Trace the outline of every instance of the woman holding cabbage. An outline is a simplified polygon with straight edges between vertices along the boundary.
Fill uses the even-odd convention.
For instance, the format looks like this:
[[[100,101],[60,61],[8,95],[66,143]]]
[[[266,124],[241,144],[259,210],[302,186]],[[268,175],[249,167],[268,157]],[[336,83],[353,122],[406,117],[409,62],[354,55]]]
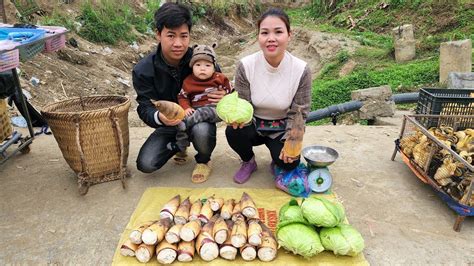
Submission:
[[[242,161],[241,167],[234,176],[234,181],[240,184],[246,182],[257,168],[253,147],[265,144],[269,150],[274,164],[284,170],[291,170],[296,168],[300,161],[299,155],[289,154],[283,149],[298,113],[302,114],[301,136],[304,131],[304,123],[309,111],[311,100],[311,73],[307,63],[287,52],[287,47],[291,37],[290,22],[287,14],[280,9],[272,8],[261,15],[257,23],[258,27],[258,40],[261,50],[242,59],[238,64],[235,76],[235,89],[241,98],[250,102],[254,110],[254,116],[253,123],[234,123],[226,128],[227,141],[232,149],[237,152]]]

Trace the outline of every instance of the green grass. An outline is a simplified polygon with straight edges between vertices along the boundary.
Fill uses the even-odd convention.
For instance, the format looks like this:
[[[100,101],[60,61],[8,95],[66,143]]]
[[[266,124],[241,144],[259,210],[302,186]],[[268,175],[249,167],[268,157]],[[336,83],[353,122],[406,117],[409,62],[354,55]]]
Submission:
[[[89,1],[84,2],[81,8],[81,14],[80,19],[82,20],[83,24],[78,34],[82,37],[93,42],[100,43],[104,43],[113,45],[121,41],[125,41],[129,42],[134,41],[136,37],[132,32],[132,26],[131,21],[134,21],[135,17],[129,6],[124,3],[119,3],[118,1],[106,0],[101,0],[95,6]]]
[[[312,110],[314,110],[351,100],[351,91],[361,89],[385,85],[389,85],[394,93],[404,92],[413,90],[420,86],[436,83],[439,78],[438,69],[439,71],[439,64],[437,59],[421,60],[407,64],[399,65],[394,64],[382,70],[366,71],[359,71],[345,77],[336,80],[332,79],[317,79],[313,82],[312,99]]]
[[[73,30],[74,28],[74,22],[73,18],[69,18],[65,16],[60,13],[55,9],[49,16],[41,17],[38,21],[40,25],[49,26],[61,26],[65,27],[69,30]]]

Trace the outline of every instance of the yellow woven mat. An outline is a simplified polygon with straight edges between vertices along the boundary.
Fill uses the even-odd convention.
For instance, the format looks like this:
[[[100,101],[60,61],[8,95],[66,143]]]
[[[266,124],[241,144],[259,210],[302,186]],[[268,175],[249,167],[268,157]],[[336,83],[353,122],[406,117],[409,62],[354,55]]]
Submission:
[[[267,225],[272,229],[276,228],[277,220],[277,215],[280,207],[289,201],[291,197],[287,194],[276,189],[253,189],[219,188],[196,189],[186,188],[149,188],[144,193],[117,245],[113,260],[113,265],[144,265],[137,261],[135,257],[125,257],[120,254],[120,246],[127,238],[132,230],[147,221],[158,219],[160,210],[167,201],[179,193],[182,200],[190,195],[191,202],[198,198],[208,197],[214,194],[219,197],[239,199],[244,191],[248,193],[254,200],[259,210],[259,214]],[[279,248],[277,257],[274,261],[266,263],[258,260],[258,258],[251,262],[246,262],[238,255],[236,261],[229,261],[219,258],[213,261],[209,262],[202,261],[196,252],[193,262],[187,263],[181,263],[176,260],[172,265],[220,265],[224,264],[245,265],[343,265],[369,265],[362,253],[356,257],[340,256],[336,256],[331,252],[325,251],[315,256],[309,260],[306,260],[300,256],[287,253],[283,248]],[[155,265],[159,265],[155,256],[148,264]],[[335,198],[335,194],[328,194],[324,197]]]

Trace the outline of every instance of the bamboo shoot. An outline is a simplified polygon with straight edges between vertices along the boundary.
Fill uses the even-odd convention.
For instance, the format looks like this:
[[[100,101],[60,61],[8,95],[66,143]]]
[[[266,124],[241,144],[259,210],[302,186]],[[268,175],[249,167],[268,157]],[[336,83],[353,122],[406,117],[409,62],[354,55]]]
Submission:
[[[174,216],[174,222],[177,224],[181,224],[183,225],[187,223],[188,221],[189,215],[190,213],[191,203],[188,196],[180,205]]]
[[[199,215],[199,220],[204,224],[208,223],[212,216],[213,216],[213,212],[210,206],[210,202],[208,201],[206,201],[203,205],[201,209],[201,211]]]
[[[225,221],[222,217],[219,217],[215,223],[214,222],[213,235],[216,242],[216,243],[221,244],[225,242],[230,234],[228,227]]]
[[[141,244],[142,242],[142,234],[144,230],[156,222],[156,220],[154,221],[149,221],[141,225],[130,233],[129,238],[133,244]]]
[[[202,205],[202,203],[200,199],[197,199],[192,205],[190,211],[189,217],[189,221],[190,221],[194,220],[199,219],[199,215],[201,211]]]
[[[142,235],[142,242],[148,245],[154,245],[163,240],[165,236],[166,232],[167,232],[171,225],[171,220],[168,218],[164,218],[151,225],[146,229],[144,231]]]
[[[171,221],[174,221],[174,215],[176,212],[180,204],[180,195],[177,195],[167,202],[161,210],[160,213],[160,219],[167,218],[171,219]]]
[[[210,206],[212,211],[217,212],[219,210],[220,210],[224,203],[224,199],[223,198],[219,198],[211,197],[208,199],[210,202]]]
[[[237,219],[234,223],[231,235],[231,242],[234,247],[239,248],[243,246],[247,243],[247,226],[245,220],[241,219]]]
[[[256,248],[250,244],[248,243],[247,243],[239,249],[242,257],[245,261],[251,261],[255,259],[257,255]]]
[[[208,223],[204,225],[196,241],[196,250],[200,256],[204,261],[211,261],[218,257],[219,253],[219,249],[217,244],[212,236],[212,232],[214,224],[211,220]]]
[[[198,220],[192,220],[184,225],[181,229],[180,232],[180,238],[185,241],[189,241],[187,242],[194,240],[199,234],[201,230],[201,222]]]
[[[262,241],[261,245],[258,246],[258,250],[257,254],[259,259],[262,261],[266,262],[271,261],[275,259],[277,255],[277,251],[278,247],[276,239],[273,233],[264,223],[260,221],[260,223],[262,230]]]
[[[262,242],[261,236],[262,234],[262,229],[258,219],[250,219],[248,222],[248,241],[251,245],[256,246],[260,245]]]
[[[170,264],[174,262],[176,260],[177,256],[177,246],[178,245],[169,243],[165,240],[160,242],[160,243],[156,248],[157,259],[160,264]]]
[[[234,207],[235,200],[233,199],[229,199],[227,200],[226,200],[223,206],[222,206],[220,214],[222,218],[226,220],[231,218]]]
[[[122,245],[120,249],[120,254],[123,256],[131,256],[131,257],[135,256],[135,253],[138,247],[138,244],[133,243],[130,239],[127,239]]]
[[[244,219],[244,218],[241,212],[241,203],[240,201],[235,204],[232,212],[232,216],[231,217],[234,222],[238,219]]]
[[[185,113],[183,108],[179,105],[173,102],[164,100],[154,101],[156,100],[151,100],[151,101],[154,105],[167,119],[172,120],[183,120],[185,116]]]
[[[177,243],[181,240],[180,237],[180,232],[183,226],[182,224],[175,224],[175,225],[171,227],[165,235],[165,238],[168,243],[172,244]]]
[[[220,247],[219,255],[223,258],[227,260],[235,260],[238,250],[232,244],[230,234],[227,239]],[[230,220],[226,220],[226,223],[230,232],[232,231],[233,225],[235,223]]]
[[[241,200],[241,211],[244,216],[251,219],[252,218],[257,218],[258,216],[257,217],[258,214],[256,206],[252,198],[245,192],[243,192]]]
[[[135,253],[135,255],[138,261],[144,263],[146,263],[150,261],[154,254],[155,250],[155,245],[147,245],[143,243],[139,245]]]
[[[189,262],[193,260],[195,249],[195,241],[193,240],[188,242],[184,241],[181,241],[178,245],[178,261],[183,262]]]

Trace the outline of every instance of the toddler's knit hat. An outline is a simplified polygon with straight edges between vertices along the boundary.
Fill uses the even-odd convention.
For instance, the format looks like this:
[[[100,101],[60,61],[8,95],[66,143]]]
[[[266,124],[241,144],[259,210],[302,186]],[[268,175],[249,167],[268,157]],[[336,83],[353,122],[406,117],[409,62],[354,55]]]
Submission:
[[[213,48],[217,48],[217,43],[215,43],[211,45],[213,46],[203,45],[194,45],[193,48],[193,53],[189,66],[193,67],[194,63],[199,60],[205,60],[210,62],[214,64],[215,66],[216,60],[216,54]]]

